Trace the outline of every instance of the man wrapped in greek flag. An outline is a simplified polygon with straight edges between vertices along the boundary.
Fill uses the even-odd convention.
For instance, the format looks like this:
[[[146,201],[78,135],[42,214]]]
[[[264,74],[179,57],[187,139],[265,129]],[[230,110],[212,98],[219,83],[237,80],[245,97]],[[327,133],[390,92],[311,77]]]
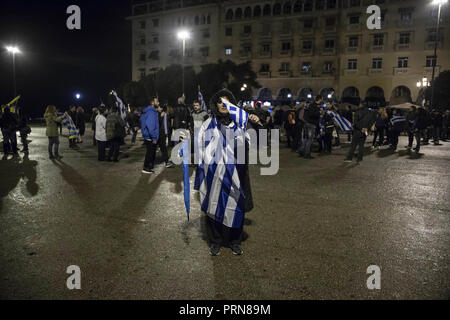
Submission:
[[[249,120],[255,123],[259,122],[258,116],[250,115],[236,106],[236,102],[230,91],[224,89],[216,93],[211,100],[210,105],[212,116],[204,122],[199,131],[195,143],[198,156],[198,164],[194,188],[200,192],[201,210],[207,214],[207,232],[210,243],[210,253],[214,256],[219,254],[222,245],[229,245],[235,255],[241,255],[243,252],[240,246],[245,213],[250,211],[253,207],[248,167],[248,153],[249,143],[246,133],[247,121]]]

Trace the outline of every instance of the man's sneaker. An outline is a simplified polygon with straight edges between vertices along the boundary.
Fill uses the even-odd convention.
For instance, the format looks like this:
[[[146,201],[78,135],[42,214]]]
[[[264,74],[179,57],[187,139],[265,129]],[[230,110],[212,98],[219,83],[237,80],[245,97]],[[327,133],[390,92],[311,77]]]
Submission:
[[[171,161],[167,161],[166,164],[166,168],[171,168],[175,166],[175,164]]]
[[[218,244],[212,244],[210,247],[210,255],[213,256],[218,256],[220,253],[221,246]]]
[[[347,163],[352,163],[352,159],[345,159],[344,162]]]
[[[234,255],[241,255],[243,254],[243,250],[242,250],[240,245],[236,244],[232,244],[234,245],[231,245],[231,249]]]
[[[153,174],[154,172],[154,170],[149,168],[144,168],[142,171],[142,173],[147,174]]]

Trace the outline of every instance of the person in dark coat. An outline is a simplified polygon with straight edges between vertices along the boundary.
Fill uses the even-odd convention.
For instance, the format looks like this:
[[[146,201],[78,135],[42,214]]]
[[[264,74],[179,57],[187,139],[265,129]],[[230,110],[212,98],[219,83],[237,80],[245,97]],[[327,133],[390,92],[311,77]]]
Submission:
[[[82,140],[85,133],[85,124],[86,122],[85,117],[84,110],[82,107],[78,107],[77,110],[75,118],[75,124],[77,128],[79,131],[79,135],[80,139],[79,139],[78,143],[83,143],[83,141]]]
[[[311,148],[313,141],[314,137],[316,136],[316,132],[319,122],[320,115],[320,111],[319,106],[322,104],[323,100],[321,96],[317,96],[314,102],[309,107],[305,108],[304,114],[305,128],[305,135],[304,144],[302,148],[303,157],[306,159],[314,159],[311,155]]]
[[[214,164],[217,169],[213,172],[209,170],[212,167],[203,163],[198,166],[196,174],[196,178],[195,189],[200,191],[201,207],[207,216],[206,221],[206,228],[208,237],[210,244],[210,254],[214,256],[218,255],[222,245],[229,245],[234,255],[240,255],[243,253],[241,246],[244,217],[245,213],[249,212],[253,207],[253,202],[248,168],[249,158],[249,145],[238,126],[233,120],[224,104],[222,102],[222,97],[237,106],[236,101],[233,95],[230,91],[223,89],[216,93],[212,98],[210,103],[211,117],[203,124],[198,136],[198,141],[203,143],[208,135],[205,129],[212,130],[218,135],[227,136],[224,132],[228,127],[232,130],[237,128],[238,139],[243,139],[245,148],[245,163],[238,163],[237,158],[237,152],[234,153],[235,161],[234,160],[233,172],[237,172],[238,176],[238,181],[235,180],[236,176],[231,177],[230,171],[224,170],[224,180],[220,179],[213,179],[214,183],[210,184],[206,182],[219,170],[228,169],[232,165],[222,163]],[[232,197],[231,190],[224,189],[226,179],[231,179],[235,182],[239,183],[241,193],[233,194],[233,202],[236,206],[228,207]],[[212,203],[210,207],[208,200],[211,189],[220,190],[221,196],[229,198],[227,203]],[[262,125],[258,117],[254,114],[249,114],[249,122],[255,128]],[[224,219],[226,215],[229,219]]]
[[[438,109],[434,109],[431,114],[431,122],[433,130],[433,139],[434,145],[439,145],[440,135],[442,130],[443,118],[442,114]]]
[[[409,150],[411,150],[413,146],[414,138],[416,138],[416,146],[420,146],[420,134],[416,134],[416,127],[417,111],[415,106],[414,105],[410,107],[410,108],[406,118],[406,122],[408,137],[408,145],[405,147]]]
[[[125,124],[122,118],[118,114],[119,110],[117,106],[113,106],[111,109],[111,113],[108,114],[106,122],[106,136],[108,141],[110,141],[110,147],[108,155],[106,160],[109,162],[119,162],[120,144],[121,140],[125,137],[126,133],[125,128]]]
[[[92,110],[92,112],[90,120],[91,124],[91,128],[93,132],[93,146],[95,146],[97,145],[96,134],[96,116],[100,114],[99,109],[94,107]]]
[[[378,115],[375,124],[374,138],[373,141],[372,148],[376,148],[377,146],[377,137],[379,137],[378,147],[379,145],[379,147],[383,146],[384,140],[384,134],[389,122],[388,118],[388,114],[384,108],[380,108],[378,111]]]
[[[139,115],[136,109],[132,107],[131,112],[128,112],[127,115],[126,119],[130,127],[132,132],[132,136],[131,143],[133,146],[136,142],[136,139],[138,132],[140,128],[140,124]]]
[[[6,155],[10,152],[12,152],[14,156],[18,156],[17,139],[16,132],[18,128],[18,120],[14,114],[10,112],[10,108],[5,106],[4,112],[1,118],[1,122],[0,124],[3,137],[4,141],[4,154]]]
[[[347,155],[346,162],[352,162],[356,148],[358,147],[358,162],[361,162],[363,159],[364,149],[364,145],[368,134],[368,130],[373,124],[376,120],[377,113],[371,111],[367,108],[362,101],[360,105],[354,116],[353,131],[353,135],[350,149]]]
[[[191,113],[189,109],[184,103],[184,98],[180,98],[178,99],[178,103],[173,109],[173,128],[174,130],[181,129],[185,129],[190,130],[191,128],[192,121],[191,117]]]
[[[427,130],[428,125],[428,121],[429,121],[427,112],[424,107],[419,107],[417,111],[417,115],[416,117],[414,130],[417,138],[417,135],[419,138],[417,142],[417,145],[415,149],[416,153],[419,153],[421,145],[421,142],[420,137],[425,137],[426,135],[425,131]]]

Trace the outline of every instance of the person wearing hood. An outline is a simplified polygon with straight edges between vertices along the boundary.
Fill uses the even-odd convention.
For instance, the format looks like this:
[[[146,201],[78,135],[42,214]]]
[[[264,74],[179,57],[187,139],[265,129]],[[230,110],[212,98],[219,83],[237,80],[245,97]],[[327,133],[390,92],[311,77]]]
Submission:
[[[151,105],[144,109],[140,119],[141,125],[141,130],[145,145],[146,145],[146,153],[144,163],[144,167],[141,173],[150,174],[154,173],[154,164],[156,153],[157,145],[159,137],[159,114],[156,108],[159,106],[159,102],[158,98],[154,97],[151,102]]]
[[[222,245],[229,245],[234,255],[242,255],[241,243],[245,214],[253,208],[253,204],[248,167],[249,161],[248,155],[249,143],[246,138],[245,128],[234,121],[222,100],[224,99],[237,106],[235,98],[230,91],[223,89],[216,93],[212,98],[210,104],[212,113],[210,118],[205,121],[202,125],[197,138],[199,154],[199,164],[197,168],[194,188],[200,192],[201,208],[206,215],[206,229],[210,245],[210,254],[214,256],[218,255]],[[261,123],[258,117],[254,114],[249,114],[249,120],[254,126]],[[234,153],[227,140],[230,133],[235,136],[233,141],[241,141],[234,144]],[[238,159],[239,147],[245,147],[245,159]],[[208,161],[210,150],[215,154],[213,161]],[[210,148],[211,143],[217,143],[217,148]],[[245,160],[243,164],[240,160]]]
[[[119,161],[120,146],[122,139],[126,136],[125,125],[123,119],[119,116],[118,112],[119,110],[117,106],[113,106],[111,109],[111,113],[107,115],[106,124],[106,136],[108,141],[110,141],[110,147],[109,152],[107,157],[107,161],[110,162],[110,161],[117,162]]]

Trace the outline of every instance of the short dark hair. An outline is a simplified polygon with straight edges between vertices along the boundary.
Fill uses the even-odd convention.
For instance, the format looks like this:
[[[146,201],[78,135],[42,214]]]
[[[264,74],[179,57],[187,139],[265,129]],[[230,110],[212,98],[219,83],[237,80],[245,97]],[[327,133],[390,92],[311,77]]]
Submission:
[[[315,97],[315,101],[318,101],[323,99],[324,98],[320,95],[318,95]]]

